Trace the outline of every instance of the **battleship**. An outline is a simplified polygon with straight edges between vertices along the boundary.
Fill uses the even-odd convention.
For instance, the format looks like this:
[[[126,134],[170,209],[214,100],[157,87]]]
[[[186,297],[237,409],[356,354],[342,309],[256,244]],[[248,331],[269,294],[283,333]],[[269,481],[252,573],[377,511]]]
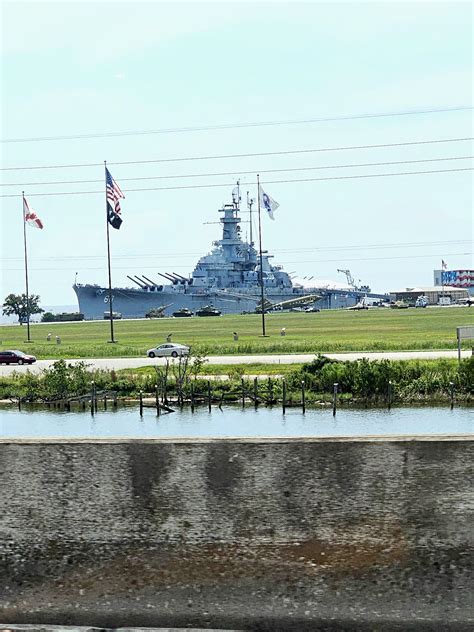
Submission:
[[[112,287],[112,310],[125,318],[143,318],[152,309],[160,309],[163,316],[169,316],[180,310],[189,310],[195,313],[209,305],[225,314],[254,312],[261,308],[260,253],[255,247],[250,230],[250,241],[243,240],[241,235],[240,196],[238,186],[232,192],[232,203],[223,205],[219,210],[222,227],[222,238],[214,242],[210,253],[200,258],[190,276],[186,277],[175,272],[157,273],[165,282],[154,280],[142,274],[126,277],[134,283],[134,287]],[[339,290],[317,287],[310,287],[306,284],[295,282],[282,267],[271,263],[272,256],[265,251],[262,256],[263,283],[265,300],[265,310],[292,308],[312,308],[317,303],[319,308],[346,307],[357,303],[364,294],[353,288]],[[83,284],[75,282],[73,288],[77,296],[80,311],[86,319],[103,319],[105,311],[109,310],[109,288],[94,284]],[[248,202],[250,216],[250,228],[253,199]]]

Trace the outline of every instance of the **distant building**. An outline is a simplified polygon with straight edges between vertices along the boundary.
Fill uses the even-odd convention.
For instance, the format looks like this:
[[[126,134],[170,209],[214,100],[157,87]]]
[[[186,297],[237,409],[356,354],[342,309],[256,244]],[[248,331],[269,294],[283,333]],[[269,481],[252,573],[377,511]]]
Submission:
[[[433,273],[435,286],[449,286],[459,288],[466,288],[470,295],[474,295],[474,270],[463,270],[459,269],[457,270],[434,270]]]
[[[428,300],[428,305],[436,305],[442,303],[455,303],[462,299],[467,299],[469,296],[467,288],[463,288],[445,285],[447,286],[421,287],[414,287],[390,292],[390,301],[396,301],[403,300],[413,305],[419,296],[426,296]]]

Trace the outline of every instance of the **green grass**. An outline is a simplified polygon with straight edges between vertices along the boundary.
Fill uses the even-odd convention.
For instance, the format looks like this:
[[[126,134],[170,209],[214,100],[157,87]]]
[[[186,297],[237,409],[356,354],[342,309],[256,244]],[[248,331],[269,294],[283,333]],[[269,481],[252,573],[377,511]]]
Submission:
[[[467,308],[439,308],[396,310],[385,309],[362,311],[329,310],[318,313],[274,313],[266,316],[268,338],[261,337],[261,315],[228,315],[216,318],[133,320],[114,322],[116,344],[108,344],[110,328],[109,322],[55,323],[36,324],[31,326],[32,343],[25,345],[26,327],[17,325],[0,327],[1,349],[19,348],[40,358],[141,357],[148,348],[164,342],[167,334],[172,333],[172,341],[190,345],[195,353],[206,354],[309,353],[324,352],[456,349],[456,327],[474,324],[474,310]],[[63,343],[56,346],[54,338],[58,334]],[[48,331],[54,335],[52,341],[48,343],[46,338]],[[240,339],[234,343],[232,334],[237,331]],[[280,336],[281,327],[286,327],[286,336]],[[464,348],[470,348],[472,341],[464,341]]]

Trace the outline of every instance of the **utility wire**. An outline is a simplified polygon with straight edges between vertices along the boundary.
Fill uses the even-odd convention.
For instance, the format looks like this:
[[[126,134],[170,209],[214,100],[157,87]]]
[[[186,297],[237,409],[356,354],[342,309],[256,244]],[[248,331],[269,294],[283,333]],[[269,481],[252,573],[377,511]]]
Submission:
[[[404,259],[413,259],[452,256],[466,256],[474,254],[473,252],[466,252],[446,253],[436,253],[421,255],[412,255],[381,257],[359,258],[346,258],[315,260],[305,260],[283,261],[280,263],[283,265],[289,265],[313,263],[335,263],[348,262],[371,261],[399,260]],[[76,271],[77,267],[65,269],[64,267],[57,268],[52,267],[48,268],[35,268],[35,272],[40,271],[54,271],[58,270],[65,271]],[[103,267],[95,267],[81,268],[81,271],[103,270]],[[141,270],[156,270],[156,266],[141,266]],[[5,270],[10,272],[17,271],[23,271],[23,268],[6,268]],[[130,267],[119,266],[115,266],[113,270],[128,270]],[[173,267],[183,269],[188,267],[185,265],[176,265]]]
[[[342,251],[353,250],[385,250],[391,248],[413,248],[442,246],[463,245],[467,245],[472,243],[470,239],[460,240],[433,241],[431,242],[397,242],[377,244],[344,245],[338,246],[301,248],[293,249],[275,249],[271,252],[288,254],[297,253],[312,253]],[[114,260],[124,259],[151,258],[163,259],[164,258],[181,258],[185,257],[194,258],[201,255],[203,253],[183,252],[178,252],[174,251],[173,253],[144,253],[128,255],[117,255],[113,256]],[[77,254],[79,255],[33,257],[33,261],[51,261],[97,259],[105,259],[107,255],[89,255]],[[0,257],[0,260],[7,261],[22,261],[23,257]]]
[[[216,125],[187,127],[165,128],[150,130],[117,131],[102,133],[90,133],[86,134],[42,137],[28,137],[22,138],[0,139],[0,143],[18,143],[75,140],[146,135],[195,132],[231,129],[238,129],[290,125],[307,124],[323,122],[353,120],[427,114],[473,110],[473,106],[454,106],[454,107],[392,112],[349,115],[344,115],[333,117],[323,117],[303,119],[268,121],[264,121],[245,123],[232,123]]]
[[[446,157],[426,159],[377,162],[373,163],[357,163],[337,165],[329,165],[305,167],[287,168],[259,170],[259,174],[272,173],[292,172],[346,168],[353,168],[394,165],[437,162],[444,161],[469,160],[474,158],[474,154],[469,156],[464,156]],[[133,181],[143,181],[167,179],[232,176],[237,173],[240,175],[250,175],[255,173],[255,170],[249,171],[238,171],[226,172],[203,173],[193,174],[178,174],[128,178],[120,178],[120,182]],[[104,179],[97,179],[95,180],[82,180],[34,182],[12,183],[0,183],[0,186],[44,186],[64,184],[89,184],[102,183]]]
[[[157,159],[113,162],[108,162],[109,165],[128,165],[151,164],[174,162],[193,161],[223,159],[255,157],[298,154],[366,149],[396,147],[467,141],[473,141],[474,137],[459,137],[461,138],[434,139],[394,143],[388,143],[365,145],[332,147],[264,152],[251,153],[202,156],[180,157]],[[97,163],[84,163],[52,165],[21,166],[0,168],[0,171],[34,170],[49,169],[74,168],[79,168],[103,166],[103,162]]]
[[[464,168],[460,168],[440,170],[434,170],[403,172],[376,174],[365,174],[316,178],[305,178],[289,180],[270,180],[265,182],[265,184],[278,184],[338,180],[356,179],[386,177],[427,174],[472,171],[474,167],[468,167]],[[205,188],[230,187],[235,183],[213,183],[211,184],[174,186],[164,187],[153,187],[133,189],[123,189],[123,191],[128,193],[135,192],[174,190],[198,189]],[[40,196],[45,197],[73,195],[90,195],[103,194],[103,191],[98,190],[96,191],[77,191],[42,193],[28,193],[28,197],[36,197]],[[0,198],[15,198],[22,194],[2,194]],[[255,185],[255,182],[241,182],[240,185],[250,186]]]

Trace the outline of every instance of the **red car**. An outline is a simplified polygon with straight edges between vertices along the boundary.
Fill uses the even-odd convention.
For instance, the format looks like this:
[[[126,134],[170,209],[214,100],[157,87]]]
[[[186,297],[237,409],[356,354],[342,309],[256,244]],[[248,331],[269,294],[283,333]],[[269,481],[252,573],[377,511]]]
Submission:
[[[36,360],[36,356],[28,355],[18,350],[8,350],[6,351],[0,351],[0,364],[11,364],[13,363],[21,365],[26,364],[33,364]]]

